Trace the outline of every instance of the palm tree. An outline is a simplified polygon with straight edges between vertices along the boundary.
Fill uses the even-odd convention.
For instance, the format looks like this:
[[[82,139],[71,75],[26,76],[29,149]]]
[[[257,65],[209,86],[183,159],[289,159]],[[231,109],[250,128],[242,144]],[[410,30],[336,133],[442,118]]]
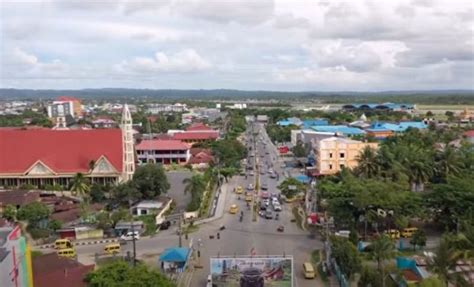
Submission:
[[[456,152],[451,146],[448,146],[438,153],[436,157],[437,159],[435,168],[437,173],[441,178],[446,179],[450,175],[458,175],[460,171],[461,160]]]
[[[205,190],[205,184],[204,180],[202,176],[198,174],[194,175],[190,178],[186,178],[182,181],[185,185],[184,190],[185,195],[189,192],[193,195],[199,194]]]
[[[441,280],[445,283],[445,286],[450,286],[447,284],[451,283],[455,286],[464,286],[463,284],[465,280],[461,277],[461,274],[455,271],[457,263],[457,261],[461,258],[462,254],[450,246],[450,242],[445,238],[443,238],[438,246],[435,251],[434,255],[430,261],[428,261],[428,269],[433,272],[437,274]]]
[[[379,173],[379,166],[378,166],[376,158],[377,158],[377,154],[375,150],[369,146],[366,146],[357,157],[358,165],[357,169],[358,173],[366,178],[371,178],[377,176]]]
[[[396,252],[394,244],[390,238],[385,235],[383,235],[373,242],[372,247],[372,256],[377,262],[378,269],[382,276],[382,286],[385,287],[385,274],[384,262],[396,256]]]
[[[90,190],[90,188],[88,180],[84,176],[82,173],[77,173],[74,177],[71,182],[71,186],[70,190],[75,194],[81,196],[82,196],[86,199]]]

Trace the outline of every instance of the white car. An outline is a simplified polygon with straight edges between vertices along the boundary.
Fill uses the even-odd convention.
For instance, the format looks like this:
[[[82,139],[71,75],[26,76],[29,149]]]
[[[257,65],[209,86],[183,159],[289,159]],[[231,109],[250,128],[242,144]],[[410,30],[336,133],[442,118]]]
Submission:
[[[131,232],[133,231],[130,231],[125,234],[122,234],[120,238],[123,240],[127,241],[131,241],[135,236],[135,240],[139,240],[140,238],[139,232],[137,231]]]
[[[276,211],[282,211],[281,205],[279,204],[273,204],[273,209]]]
[[[254,188],[253,184],[250,183],[249,185],[248,183],[247,190],[251,191],[255,189]]]

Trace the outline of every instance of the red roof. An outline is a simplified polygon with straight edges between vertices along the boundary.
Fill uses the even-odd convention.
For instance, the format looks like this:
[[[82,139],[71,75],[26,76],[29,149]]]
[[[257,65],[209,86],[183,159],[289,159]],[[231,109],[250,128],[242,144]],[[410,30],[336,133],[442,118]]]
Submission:
[[[38,287],[49,286],[62,286],[75,287],[88,286],[84,281],[86,274],[94,270],[94,265],[84,265],[72,259],[60,257],[55,253],[50,253],[33,258],[32,263],[34,286]]]
[[[60,96],[55,100],[60,101],[75,101],[80,102],[80,100],[76,98],[69,96]]]
[[[136,150],[187,150],[189,149],[189,145],[181,141],[177,140],[143,140],[136,146]]]
[[[469,137],[474,137],[474,130],[468,130],[470,131],[466,131],[464,134],[464,136]]]
[[[192,123],[187,129],[186,127],[186,131],[214,131],[213,129],[209,127],[202,123]]]
[[[89,171],[89,164],[92,160],[97,161],[103,156],[111,163],[118,172],[122,172],[122,134],[120,129],[75,130],[0,130],[0,173],[24,173],[39,160],[56,173],[75,173],[80,172],[84,173]]]
[[[217,139],[218,137],[218,132],[216,131],[203,131],[199,132],[189,131],[185,131],[187,132],[182,132],[176,133],[173,135],[173,139],[178,140],[200,140],[213,139]]]
[[[194,155],[190,158],[189,163],[193,164],[208,163],[212,162],[213,160],[213,156],[203,151]]]

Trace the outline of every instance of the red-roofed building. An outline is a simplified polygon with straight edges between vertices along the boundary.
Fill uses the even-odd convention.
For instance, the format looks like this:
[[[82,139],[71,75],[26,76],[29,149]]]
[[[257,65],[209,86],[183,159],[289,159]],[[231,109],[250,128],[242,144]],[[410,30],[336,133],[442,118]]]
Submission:
[[[190,145],[184,142],[177,140],[142,140],[135,148],[137,153],[137,157],[140,163],[154,162],[155,163],[168,164],[175,163],[179,164],[183,164],[187,163],[190,157]]]
[[[33,282],[35,287],[64,286],[73,287],[78,287],[87,286],[86,282],[84,281],[86,274],[94,270],[94,265],[84,265],[72,259],[60,257],[55,253],[51,253],[35,257],[32,261],[33,269]]]
[[[192,148],[191,151],[191,157],[189,161],[189,165],[190,164],[195,168],[204,168],[208,167],[211,162],[213,161],[213,157],[210,150],[209,149],[197,148]]]
[[[214,131],[213,129],[202,123],[194,123],[185,129],[187,130],[185,131]]]
[[[67,187],[72,179],[77,173],[81,173],[93,183],[114,183],[130,179],[134,171],[133,146],[131,130],[131,117],[127,108],[124,112],[129,120],[121,127],[125,130],[117,129],[75,130],[49,130],[45,129],[27,130],[0,129],[0,186],[7,187],[28,184],[40,187],[53,184]]]
[[[208,141],[215,141],[219,137],[219,133],[216,131],[210,130],[212,131],[190,131],[180,132],[174,133],[172,137],[174,140],[178,140],[186,142],[191,144]]]

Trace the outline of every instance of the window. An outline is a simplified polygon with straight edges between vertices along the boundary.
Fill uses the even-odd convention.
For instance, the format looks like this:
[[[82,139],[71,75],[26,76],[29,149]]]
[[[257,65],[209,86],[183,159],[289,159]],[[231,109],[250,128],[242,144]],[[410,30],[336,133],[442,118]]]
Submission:
[[[332,158],[333,154],[331,153],[329,153],[329,158]]]
[[[340,153],[340,158],[345,158],[345,154],[344,153]]]
[[[329,164],[329,169],[332,170],[332,164]]]
[[[346,166],[344,164],[340,164],[340,168],[341,170]]]

